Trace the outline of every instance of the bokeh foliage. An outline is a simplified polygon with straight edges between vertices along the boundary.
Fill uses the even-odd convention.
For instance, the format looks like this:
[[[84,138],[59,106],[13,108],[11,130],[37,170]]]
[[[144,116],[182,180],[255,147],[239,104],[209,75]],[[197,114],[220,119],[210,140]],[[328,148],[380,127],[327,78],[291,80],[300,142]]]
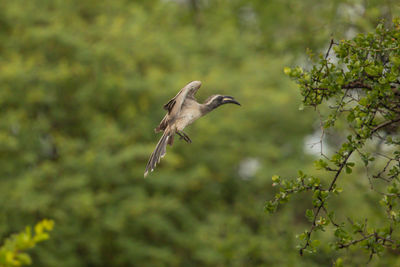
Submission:
[[[374,1],[332,1],[328,4],[318,1],[264,1],[260,0],[184,1],[77,1],[18,0],[0,2],[0,201],[2,208],[0,219],[0,236],[5,237],[42,218],[52,218],[57,226],[50,240],[34,250],[34,262],[39,266],[314,266],[330,264],[331,254],[326,250],[315,256],[299,259],[295,247],[294,233],[301,232],[308,223],[301,211],[309,204],[301,199],[295,204],[279,211],[277,217],[269,218],[263,214],[263,202],[272,192],[270,178],[272,174],[293,175],[297,169],[311,168],[311,156],[304,154],[304,137],[313,132],[315,118],[311,112],[299,115],[298,108],[301,99],[294,84],[284,77],[282,70],[285,65],[302,60],[305,48],[322,49],[332,33],[340,36],[370,29],[379,18],[389,16],[398,9],[392,2]],[[159,137],[152,132],[164,113],[162,105],[190,80],[204,81],[197,97],[204,99],[214,93],[234,95],[243,105],[240,109],[229,106],[222,107],[187,129],[193,143],[176,142],[155,172],[144,181],[143,173],[146,162]],[[245,172],[246,162],[256,162],[260,168]]]
[[[31,227],[27,226],[25,230],[6,239],[0,248],[0,267],[15,267],[32,264],[31,258],[27,252],[30,249],[36,246],[36,244],[46,240],[50,237],[49,236],[48,231],[52,230],[54,225],[54,221],[44,219],[36,224],[33,231]]]

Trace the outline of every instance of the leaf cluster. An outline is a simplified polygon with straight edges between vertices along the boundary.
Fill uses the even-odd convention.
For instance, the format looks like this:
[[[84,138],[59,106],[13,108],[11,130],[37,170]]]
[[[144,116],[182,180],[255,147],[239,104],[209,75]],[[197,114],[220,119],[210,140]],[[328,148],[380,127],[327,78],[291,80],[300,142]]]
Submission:
[[[54,221],[45,219],[36,224],[33,229],[29,226],[26,227],[24,231],[13,235],[5,240],[3,245],[0,248],[0,267],[16,267],[24,265],[28,265],[32,264],[31,258],[27,252],[28,250],[33,248],[39,243],[49,239],[49,235],[48,232],[52,230],[54,225]]]

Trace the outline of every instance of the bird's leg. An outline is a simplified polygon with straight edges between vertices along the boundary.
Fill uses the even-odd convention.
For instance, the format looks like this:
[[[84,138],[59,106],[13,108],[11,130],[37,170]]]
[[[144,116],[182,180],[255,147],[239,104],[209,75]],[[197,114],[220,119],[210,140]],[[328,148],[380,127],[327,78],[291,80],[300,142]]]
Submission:
[[[178,132],[180,131],[176,131],[176,135],[177,133],[180,137],[180,140],[184,138],[184,136],[183,135]]]
[[[185,140],[189,143],[192,143],[192,141],[189,137],[185,132],[181,131],[181,132],[184,136]]]
[[[186,142],[191,143],[192,143],[192,141],[187,134],[186,134],[182,131],[178,131],[176,132],[181,138],[179,139],[184,139]]]
[[[182,139],[189,143],[189,141],[187,139],[181,132],[177,131],[176,133],[180,136],[180,140],[182,140]]]

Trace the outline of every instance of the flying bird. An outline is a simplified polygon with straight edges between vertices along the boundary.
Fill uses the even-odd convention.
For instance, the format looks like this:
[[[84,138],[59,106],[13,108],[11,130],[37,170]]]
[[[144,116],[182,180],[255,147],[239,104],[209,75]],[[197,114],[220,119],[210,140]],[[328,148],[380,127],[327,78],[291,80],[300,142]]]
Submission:
[[[166,153],[166,148],[167,144],[172,145],[173,143],[175,134],[177,134],[184,140],[189,143],[192,142],[188,135],[183,132],[184,128],[221,105],[230,103],[240,105],[232,96],[216,95],[211,95],[203,104],[196,102],[195,95],[202,83],[199,81],[192,81],[180,90],[178,94],[162,107],[168,112],[155,130],[156,133],[163,131],[163,134],[151,156],[148,162],[144,173],[144,177],[147,177],[149,171],[153,171],[157,164]]]

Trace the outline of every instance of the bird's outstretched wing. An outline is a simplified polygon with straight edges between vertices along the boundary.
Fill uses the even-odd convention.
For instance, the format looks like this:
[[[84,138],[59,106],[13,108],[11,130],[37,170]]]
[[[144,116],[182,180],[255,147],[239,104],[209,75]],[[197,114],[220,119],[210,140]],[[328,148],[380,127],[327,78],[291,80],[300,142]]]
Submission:
[[[180,113],[182,106],[184,102],[187,98],[191,98],[194,99],[196,93],[200,87],[202,82],[198,81],[192,81],[182,88],[175,97],[171,99],[168,103],[163,106],[164,109],[168,111],[168,112],[160,123],[158,127],[155,128],[155,132],[159,132],[165,130],[168,125],[168,122],[172,120],[174,118]]]
[[[183,104],[186,98],[193,98],[200,87],[202,82],[198,81],[193,81],[189,83],[179,91],[179,93],[166,104],[164,105],[164,109],[168,111],[168,116],[172,117],[176,116],[180,111]]]

